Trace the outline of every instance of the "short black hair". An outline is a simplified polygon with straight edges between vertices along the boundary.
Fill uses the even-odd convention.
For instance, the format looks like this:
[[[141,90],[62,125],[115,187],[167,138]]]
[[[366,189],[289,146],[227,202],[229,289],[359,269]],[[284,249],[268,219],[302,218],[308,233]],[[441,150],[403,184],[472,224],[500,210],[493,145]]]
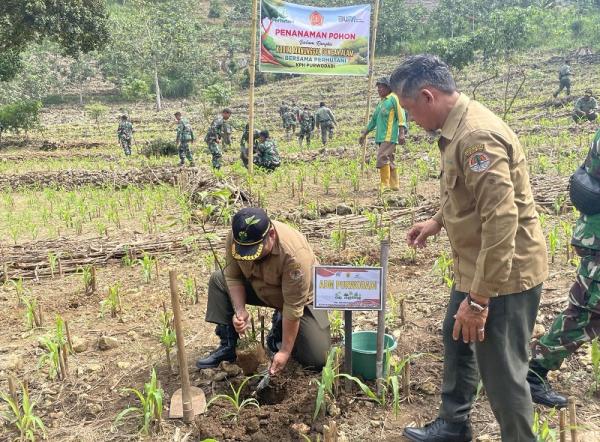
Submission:
[[[430,54],[418,54],[420,55],[410,56],[395,69],[390,78],[390,85],[393,90],[403,97],[413,97],[424,87],[432,87],[445,93],[450,94],[456,91],[456,84],[447,64],[438,57]]]
[[[260,137],[269,138],[270,136],[269,131],[265,129],[265,130],[260,131],[259,134]]]
[[[178,111],[174,113],[174,116],[178,117],[176,116],[181,116],[182,115],[181,112]]]
[[[222,112],[223,113],[227,113],[231,114],[232,113],[230,109],[228,108],[224,108]]]
[[[322,107],[326,106],[325,105],[325,102],[320,102],[319,106]]]

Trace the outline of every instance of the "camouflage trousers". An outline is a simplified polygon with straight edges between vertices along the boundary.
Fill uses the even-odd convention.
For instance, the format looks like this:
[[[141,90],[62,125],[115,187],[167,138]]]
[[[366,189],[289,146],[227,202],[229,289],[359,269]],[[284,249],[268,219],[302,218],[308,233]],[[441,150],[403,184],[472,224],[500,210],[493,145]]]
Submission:
[[[577,123],[582,123],[586,121],[595,121],[598,115],[594,112],[587,113],[579,110],[575,110],[572,115],[573,120]]]
[[[306,138],[306,143],[308,148],[310,146],[312,131],[309,129],[305,129],[301,127],[298,136],[299,145],[302,146],[303,139]]]
[[[556,98],[560,93],[563,89],[566,89],[566,93],[568,97],[570,95],[571,81],[569,77],[566,77],[561,79],[560,78],[560,82],[559,89],[552,95]]]
[[[123,148],[125,155],[127,156],[131,155],[131,138],[120,138],[119,140],[122,148]]]
[[[194,163],[193,158],[188,141],[180,141],[178,151],[179,156],[180,160],[180,165],[183,165],[185,161],[186,157],[192,166]]]
[[[548,370],[556,370],[560,367],[564,359],[574,352],[583,344],[590,341],[595,337],[600,335],[600,279],[600,256],[588,257],[583,256],[581,261],[576,280],[570,290],[568,307],[556,317],[548,332],[532,345],[532,360],[536,362],[542,367]]]
[[[222,153],[218,143],[214,140],[212,140],[207,142],[208,144],[208,150],[209,152],[212,156],[212,167],[216,169],[220,169],[221,167],[221,163]]]
[[[330,122],[325,122],[320,124],[321,134],[322,144],[324,145],[328,142],[328,138],[332,140],[334,132],[334,127],[333,123],[329,121]]]

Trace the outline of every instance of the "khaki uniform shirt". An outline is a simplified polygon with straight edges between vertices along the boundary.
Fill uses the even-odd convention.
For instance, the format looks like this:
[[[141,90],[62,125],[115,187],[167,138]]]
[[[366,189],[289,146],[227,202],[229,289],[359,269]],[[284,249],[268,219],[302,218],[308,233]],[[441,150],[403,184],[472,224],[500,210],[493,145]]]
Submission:
[[[548,275],[546,245],[535,207],[530,185],[525,156],[517,136],[503,121],[482,105],[462,94],[443,125],[439,143],[441,154],[441,207],[433,218],[446,228],[453,252],[456,290],[463,292],[469,292],[488,297],[522,292],[536,286],[544,281]]]
[[[226,266],[224,270],[227,286],[231,287],[243,285],[243,279],[248,280],[259,298],[268,306],[282,310],[283,316],[292,321],[301,318],[304,313],[304,307],[311,304],[313,299],[313,288],[312,267],[318,263],[313,251],[305,237],[298,231],[283,223],[276,221],[271,221],[279,237],[271,253],[258,262],[252,261],[239,261],[234,259],[232,255],[232,233],[226,238]]]

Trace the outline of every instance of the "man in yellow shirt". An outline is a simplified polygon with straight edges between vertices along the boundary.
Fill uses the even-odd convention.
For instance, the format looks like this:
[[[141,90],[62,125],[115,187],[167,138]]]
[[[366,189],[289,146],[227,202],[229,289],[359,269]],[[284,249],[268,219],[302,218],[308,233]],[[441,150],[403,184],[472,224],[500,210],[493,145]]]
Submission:
[[[381,100],[376,107],[366,128],[362,132],[358,142],[362,145],[366,140],[366,135],[375,129],[375,142],[378,146],[377,153],[377,160],[376,167],[380,170],[381,191],[390,188],[393,190],[399,190],[399,179],[395,161],[396,144],[404,144],[407,131],[407,125],[405,113],[399,103],[398,97],[391,90],[388,77],[383,77],[377,80],[376,85],[378,94]]]

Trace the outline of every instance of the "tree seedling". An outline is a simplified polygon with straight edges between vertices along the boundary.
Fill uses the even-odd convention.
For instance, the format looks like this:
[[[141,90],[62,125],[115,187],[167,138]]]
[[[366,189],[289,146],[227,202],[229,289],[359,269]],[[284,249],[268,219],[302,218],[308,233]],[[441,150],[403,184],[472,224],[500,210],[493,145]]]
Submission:
[[[105,312],[110,311],[111,317],[115,318],[122,311],[122,307],[120,295],[120,283],[117,282],[108,288],[108,293],[106,299],[100,301],[101,309],[100,316],[104,317]]]
[[[138,263],[142,266],[142,273],[143,279],[145,283],[149,283],[152,277],[152,270],[155,265],[155,258],[151,257],[148,253],[144,253],[142,258],[138,259]]]
[[[29,329],[33,329],[42,326],[42,319],[40,307],[38,305],[37,299],[29,296],[23,296],[21,299],[26,308],[25,319],[26,325]]]
[[[173,323],[173,313],[169,312],[166,308],[164,301],[163,303],[163,310],[160,314],[159,321],[160,319],[160,331],[159,340],[165,349],[167,362],[170,374],[172,373],[171,350],[175,346],[176,342],[176,335]]]
[[[230,403],[235,411],[226,413],[225,417],[231,417],[236,423],[240,413],[245,407],[252,406],[260,409],[260,405],[255,397],[251,397],[241,400],[241,395],[242,391],[250,379],[259,375],[246,377],[240,384],[236,390],[230,382],[230,387],[232,391],[232,395],[222,394],[214,396],[207,404],[207,409],[214,403],[220,400],[224,400]]]
[[[31,401],[27,387],[21,383],[21,404],[16,396],[8,395],[4,393],[0,393],[0,397],[8,406],[8,410],[3,413],[5,420],[19,432],[20,436],[19,440],[33,442],[36,440],[36,436],[41,435],[42,439],[46,437],[46,431],[45,426],[40,418],[35,414],[34,410],[36,403]]]
[[[78,267],[77,272],[82,275],[82,279],[84,287],[84,292],[87,296],[94,292],[95,284],[95,279],[92,270],[92,266],[86,265],[88,266],[82,266]]]
[[[155,369],[153,368],[151,374],[151,378],[149,382],[145,384],[143,392],[133,388],[127,388],[122,391],[125,393],[133,393],[139,401],[141,405],[129,407],[119,413],[115,420],[114,424],[116,425],[122,421],[128,414],[133,414],[139,418],[139,430],[142,435],[150,435],[153,427],[159,428],[162,416],[164,392],[159,386]]]

